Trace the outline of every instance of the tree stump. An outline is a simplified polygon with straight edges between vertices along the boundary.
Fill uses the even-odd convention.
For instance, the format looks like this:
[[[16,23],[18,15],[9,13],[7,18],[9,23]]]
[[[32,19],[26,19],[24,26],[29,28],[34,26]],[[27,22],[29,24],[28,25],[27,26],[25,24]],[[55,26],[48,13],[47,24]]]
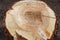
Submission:
[[[56,19],[55,14],[51,8],[44,2],[40,1],[20,1],[16,3],[12,6],[12,9],[8,10],[6,13],[6,20],[5,18],[6,27],[11,35],[13,36],[14,40],[44,40],[51,39],[51,35],[52,36],[55,29],[55,25]],[[21,37],[22,37],[22,38],[21,39]]]

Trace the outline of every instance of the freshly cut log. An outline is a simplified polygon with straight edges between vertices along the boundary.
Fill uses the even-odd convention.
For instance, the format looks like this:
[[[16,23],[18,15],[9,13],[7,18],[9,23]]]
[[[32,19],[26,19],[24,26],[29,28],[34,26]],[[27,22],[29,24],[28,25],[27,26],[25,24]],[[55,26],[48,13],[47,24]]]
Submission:
[[[55,14],[52,9],[48,6],[47,5],[45,2],[39,1],[20,1],[16,3],[12,6],[12,9],[8,10],[6,13],[6,17],[5,24],[6,22],[6,27],[10,33],[14,38],[14,40],[23,40],[21,39],[20,38],[19,36],[21,36],[26,39],[29,40],[45,40],[50,39],[55,29],[55,25],[56,19]]]

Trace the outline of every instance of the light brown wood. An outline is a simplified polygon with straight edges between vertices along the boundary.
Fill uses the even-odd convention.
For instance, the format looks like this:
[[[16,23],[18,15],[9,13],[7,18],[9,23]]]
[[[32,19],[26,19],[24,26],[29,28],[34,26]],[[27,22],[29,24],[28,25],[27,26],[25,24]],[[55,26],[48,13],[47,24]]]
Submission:
[[[15,3],[12,7],[13,9],[7,11],[6,14],[6,18],[5,23],[6,21],[6,27],[12,36],[14,37],[15,40],[18,40],[16,39],[15,38],[17,38],[17,36],[18,35],[22,36],[27,39],[30,40],[43,40],[44,39],[45,40],[50,39],[52,35],[54,30],[55,30],[55,23],[56,19],[55,14],[52,9],[48,6],[47,5],[47,4],[41,1],[22,1]],[[17,34],[16,36],[16,34],[17,32]]]

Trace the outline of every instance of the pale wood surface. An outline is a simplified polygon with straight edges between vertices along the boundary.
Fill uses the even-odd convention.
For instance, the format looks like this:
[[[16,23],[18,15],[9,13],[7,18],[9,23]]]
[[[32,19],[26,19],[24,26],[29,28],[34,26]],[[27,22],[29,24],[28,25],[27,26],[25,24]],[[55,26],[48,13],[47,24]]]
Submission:
[[[43,2],[42,1],[38,2],[34,1],[36,2],[20,2],[22,1],[18,2],[13,6],[12,7],[13,9],[8,11],[6,14],[6,19],[5,23],[6,21],[6,26],[9,31],[10,32],[12,36],[16,36],[16,30],[18,29],[31,32],[34,33],[35,37],[41,38],[40,37],[39,32],[39,28],[42,29],[41,32],[43,30],[42,34],[43,33],[45,32],[44,36],[45,34],[49,40],[52,35],[55,28],[55,20],[56,22],[55,13]],[[38,33],[38,36],[35,35],[37,35]],[[29,13],[29,14],[28,15],[28,13]],[[29,34],[29,33],[28,32],[28,34]],[[36,33],[37,34],[35,34],[35,33]],[[33,36],[32,35],[32,37],[33,37]],[[28,39],[28,38],[27,37],[27,39]]]

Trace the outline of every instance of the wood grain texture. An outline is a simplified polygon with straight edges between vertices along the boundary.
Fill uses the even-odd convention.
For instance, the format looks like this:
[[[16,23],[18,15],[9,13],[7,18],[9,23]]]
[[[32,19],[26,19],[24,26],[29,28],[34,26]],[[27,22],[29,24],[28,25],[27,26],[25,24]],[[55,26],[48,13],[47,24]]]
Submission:
[[[43,35],[46,35],[47,39],[50,39],[51,36],[51,37],[55,28],[55,21],[56,21],[55,14],[46,4],[47,4],[41,1],[39,1],[37,2],[37,1],[27,2],[26,1],[24,2],[24,1],[20,1],[20,2],[18,2],[12,6],[12,10],[8,10],[6,14],[6,21],[5,22],[6,22],[6,26],[7,28],[13,37],[16,36],[16,32],[15,32],[17,29],[20,29],[20,30],[30,31],[28,32],[29,35],[29,32],[33,33],[31,35],[34,34],[35,36],[34,36],[36,38],[37,37],[37,38],[40,38],[41,35],[40,33],[38,33],[40,29],[43,29],[41,31],[43,30],[43,32],[44,34]],[[36,36],[40,34],[40,36]],[[40,28],[40,29],[37,28]],[[27,17],[29,17],[27,18]],[[27,38],[29,40],[29,39]],[[28,12],[28,13],[27,13]],[[45,32],[45,33],[44,33]],[[36,33],[36,34],[35,33]],[[32,36],[33,37],[33,36]],[[38,40],[39,40],[39,39]]]
[[[4,21],[1,20],[4,20],[5,12],[9,7],[9,6],[12,7],[10,5],[18,1],[19,0],[7,0],[9,1],[5,0],[0,0],[0,29],[1,27],[0,32],[1,30],[0,35],[1,35],[0,38],[2,40],[10,40],[5,38],[9,38],[4,35],[7,33],[4,33],[4,26],[3,23],[4,25]],[[59,12],[60,8],[59,3],[60,5],[59,0],[41,0],[45,2],[50,6],[48,7],[50,7],[54,10],[57,18],[57,25],[56,23],[57,27],[57,29],[56,27],[57,31],[55,35],[53,40],[59,40],[60,38],[60,10]],[[6,5],[5,3],[6,1]],[[2,25],[3,25],[3,26],[2,26]]]

